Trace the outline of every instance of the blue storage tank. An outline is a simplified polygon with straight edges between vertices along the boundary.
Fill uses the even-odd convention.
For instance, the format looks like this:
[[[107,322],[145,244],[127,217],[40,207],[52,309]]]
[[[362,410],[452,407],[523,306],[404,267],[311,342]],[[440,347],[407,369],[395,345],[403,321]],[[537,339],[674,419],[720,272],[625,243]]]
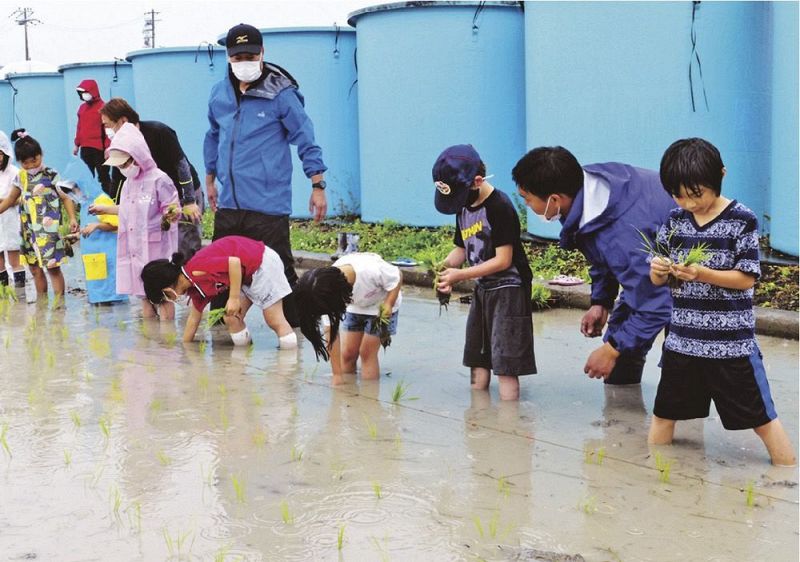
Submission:
[[[620,161],[657,170],[664,151],[675,139],[700,136],[718,146],[728,171],[723,184],[723,193],[748,205],[761,220],[766,208],[769,173],[770,113],[769,4],[757,2],[698,2],[694,26],[703,75],[701,79],[695,59],[692,73],[696,111],[692,110],[688,72],[692,54],[693,2],[525,2],[527,146],[561,145],[571,150],[582,164],[604,161]],[[559,225],[545,225],[535,219],[529,222],[532,233],[556,238]],[[704,102],[703,83],[708,102],[708,110]]]
[[[4,130],[8,136],[13,129],[13,90],[11,86],[11,83],[6,80],[0,80],[0,130]]]
[[[121,97],[125,99],[135,108],[136,106],[134,96],[132,73],[132,65],[125,61],[107,61],[101,62],[73,63],[60,66],[58,70],[62,73],[65,104],[67,115],[67,139],[73,143],[77,125],[77,112],[81,102],[75,90],[79,83],[85,79],[93,79],[97,82],[101,98],[106,101],[113,97]]]
[[[16,117],[15,128],[22,127],[41,144],[44,154],[44,164],[58,171],[62,170],[71,156],[72,145],[66,134],[67,128],[62,75],[57,72],[43,72],[41,73],[11,74],[7,78],[17,91],[14,108]]]
[[[433,205],[434,189],[430,170],[437,155],[450,144],[471,143],[482,156],[494,185],[512,194],[516,192],[510,176],[511,168],[525,149],[524,48],[524,17],[518,2],[403,2],[369,7],[351,14],[348,21],[357,31],[362,218],[367,221],[394,220],[407,224],[422,226],[453,225],[453,218],[438,213]]]
[[[129,53],[126,58],[132,63],[135,107],[142,120],[155,120],[162,121],[175,130],[189,160],[197,170],[203,183],[204,169],[202,152],[204,135],[208,127],[207,112],[209,95],[212,85],[226,75],[227,66],[224,49],[209,46],[200,48],[192,47],[177,47],[140,50]]]
[[[335,27],[261,28],[266,61],[275,63],[287,70],[297,81],[305,100],[305,108],[314,125],[315,138],[323,153],[323,159],[329,169],[325,174],[329,215],[359,213],[360,194],[358,140],[358,105],[355,58],[356,40],[354,28]],[[309,217],[308,204],[310,193],[310,183],[303,172],[302,165],[293,146],[292,209],[295,217]],[[218,42],[224,46],[225,35]]]
[[[800,164],[798,157],[798,98],[800,94],[798,90],[798,4],[794,2],[774,2],[773,7],[772,85],[773,89],[772,111],[771,180],[769,211],[771,219],[771,245],[777,250],[797,256],[800,251],[798,247],[798,225],[800,221],[798,214],[798,171]]]

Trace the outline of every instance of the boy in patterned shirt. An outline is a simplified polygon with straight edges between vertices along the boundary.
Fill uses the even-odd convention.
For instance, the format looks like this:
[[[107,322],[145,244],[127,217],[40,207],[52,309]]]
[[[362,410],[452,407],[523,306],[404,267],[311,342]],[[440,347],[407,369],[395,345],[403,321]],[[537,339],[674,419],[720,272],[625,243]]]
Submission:
[[[677,141],[666,150],[659,167],[662,184],[678,205],[658,232],[657,242],[669,249],[669,258],[655,256],[651,262],[650,278],[655,285],[664,285],[672,275],[673,308],[670,329],[664,345],[661,380],[658,387],[648,441],[653,444],[668,444],[672,442],[676,420],[708,417],[712,399],[725,429],[731,430],[752,428],[765,444],[774,465],[789,466],[797,464],[794,450],[777,416],[754,332],[753,287],[760,274],[757,216],[744,205],[721,196],[721,185],[725,170],[719,151],[704,139],[691,138]],[[697,265],[683,265],[690,249],[705,244],[705,258]]]

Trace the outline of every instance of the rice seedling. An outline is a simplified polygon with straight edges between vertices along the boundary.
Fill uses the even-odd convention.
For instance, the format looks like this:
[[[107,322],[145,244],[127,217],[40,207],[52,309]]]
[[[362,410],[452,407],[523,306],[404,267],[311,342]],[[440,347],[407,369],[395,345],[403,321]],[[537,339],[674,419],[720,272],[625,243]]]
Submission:
[[[378,431],[377,430],[377,424],[372,421],[365,414],[363,415],[367,430],[369,435],[372,440],[376,440]]]
[[[382,497],[381,487],[380,483],[376,481],[372,481],[372,488],[375,495],[377,499],[381,499]]]
[[[604,459],[606,452],[605,448],[602,447],[596,450],[590,449],[588,448],[584,450],[584,462],[587,464],[594,464],[601,465]]]
[[[291,406],[290,413],[290,419],[294,419],[296,418],[298,414],[298,410],[297,405],[293,403]]]
[[[290,511],[288,503],[285,499],[280,504],[280,510],[282,519],[285,524],[290,525],[294,524],[294,518]]]
[[[141,534],[141,502],[135,502],[129,506],[128,511],[129,522],[130,522],[132,526],[135,524],[138,533]],[[133,509],[133,516],[130,512],[131,506]],[[135,521],[131,521],[132,518]]]
[[[219,409],[220,425],[225,432],[229,426],[229,420],[224,403],[221,403]]]
[[[127,327],[127,325],[123,320],[119,320],[117,323],[117,326],[120,331],[126,331]]]
[[[0,444],[10,459],[12,456],[11,451],[7,441],[8,424],[4,423],[0,429]]]
[[[498,492],[506,498],[509,496],[510,491],[510,487],[509,482],[505,476],[501,476],[498,480]]]
[[[417,400],[419,397],[408,397],[407,394],[410,387],[410,384],[403,381],[398,381],[395,386],[392,392],[391,398],[393,403],[397,404],[402,400]]]
[[[172,458],[167,455],[163,450],[158,450],[156,454],[157,457],[162,466],[167,466],[171,464],[172,462]]]
[[[170,558],[175,557],[180,560],[184,557],[183,547],[188,537],[193,534],[192,531],[188,531],[182,535],[180,534],[173,538],[170,534],[167,528],[163,528],[163,533]],[[190,554],[194,540],[194,539],[193,539],[186,554]]]
[[[82,423],[82,421],[80,415],[76,410],[72,410],[71,412],[70,410],[70,417],[76,429],[81,427]]]
[[[748,481],[747,485],[744,490],[745,494],[746,503],[747,507],[751,507],[751,508],[755,506],[754,482],[752,481]]]
[[[68,328],[66,326],[62,326],[61,331],[61,338],[62,340],[66,340],[68,338],[69,334]]]
[[[248,358],[252,357],[255,348],[254,344],[255,343],[251,341],[251,343],[247,346],[246,353],[246,357]]]
[[[57,310],[63,307],[64,303],[64,299],[63,295],[56,294],[54,297],[53,301],[50,306],[51,310]]]
[[[345,530],[345,526],[343,523],[339,528],[337,535],[337,550],[341,551],[343,547],[344,536]]]
[[[291,451],[291,460],[294,462],[298,462],[302,460],[303,454],[303,450],[295,445],[293,445]]]
[[[227,396],[227,388],[225,384],[224,383],[220,383],[217,388],[219,393],[222,398],[226,398]]]
[[[207,346],[207,342],[205,341],[201,341],[199,344],[198,349],[201,354],[205,354]]]
[[[110,436],[111,427],[111,423],[107,416],[103,416],[99,418],[98,423],[102,433],[107,442]]]
[[[264,400],[262,396],[257,393],[254,392],[252,395],[252,401],[255,406],[263,406],[264,402]]]
[[[344,463],[340,461],[331,464],[332,476],[332,480],[342,480],[344,471],[346,467]]]
[[[217,550],[214,556],[214,562],[225,562],[230,546],[226,545]]]
[[[31,350],[31,357],[34,363],[38,362],[40,355],[40,351],[39,347],[33,347]]]
[[[64,458],[65,466],[69,467],[71,464],[72,460],[72,456],[71,452],[65,449],[63,452],[64,454]]]
[[[174,332],[170,332],[166,334],[165,333],[164,340],[165,342],[168,347],[174,347],[176,343],[177,339],[177,334]]]
[[[531,292],[531,300],[534,306],[539,309],[549,308],[549,302],[552,297],[552,291],[544,285],[536,283],[532,285]]]
[[[479,516],[475,515],[474,515],[472,519],[478,533],[480,537],[480,538],[484,538],[485,535],[483,527],[482,522]]]
[[[48,368],[53,369],[55,366],[55,353],[49,350],[46,353],[46,363],[48,367]]]
[[[202,374],[198,376],[197,381],[198,387],[205,396],[208,391],[209,382],[209,378],[206,374]]]
[[[155,399],[150,402],[149,409],[151,416],[154,416],[160,413],[163,409],[163,403],[161,399]]]
[[[384,350],[385,351],[391,344],[392,339],[389,331],[391,320],[392,311],[383,304],[379,304],[377,319],[379,330],[379,337],[380,343]]]
[[[252,435],[252,440],[253,444],[259,447],[264,446],[267,441],[267,433],[261,428],[257,428]]]
[[[209,330],[213,327],[221,323],[225,315],[225,308],[219,308],[217,309],[211,309],[207,315],[205,325],[205,329]]]
[[[115,517],[119,518],[119,511],[121,504],[121,495],[117,486],[115,485],[110,488],[109,492],[109,496],[111,501],[112,506],[112,510],[115,516]]]
[[[707,260],[711,257],[711,253],[708,250],[710,246],[705,243],[701,243],[694,246],[683,257],[683,265],[688,266],[700,264]]]
[[[95,376],[91,373],[87,371],[84,375],[84,378],[85,382],[89,383],[94,377]]]
[[[670,483],[670,474],[671,468],[673,461],[665,459],[660,452],[656,452],[655,457],[656,468],[659,473],[659,480],[664,483]]]
[[[246,500],[245,495],[245,489],[244,482],[239,478],[235,475],[232,474],[231,477],[232,482],[237,502],[240,503],[245,503]]]
[[[597,510],[597,498],[594,496],[589,496],[580,502],[578,508],[586,514],[594,514]]]
[[[490,519],[487,524],[487,528],[489,533],[489,536],[493,539],[497,537],[498,532],[499,518],[499,512],[495,511]]]
[[[4,337],[4,345],[5,349],[9,349],[10,345],[10,339],[9,335],[6,334]]]
[[[430,273],[433,277],[433,289],[435,290],[437,298],[439,302],[439,315],[440,317],[443,309],[447,310],[450,300],[451,293],[441,292],[438,288],[440,273],[444,271],[445,267],[444,260],[431,257],[424,260],[423,263],[427,266]]]
[[[109,398],[112,402],[116,403],[120,403],[124,402],[124,394],[121,387],[121,380],[117,377],[111,380],[111,387],[109,391]]]
[[[379,553],[382,562],[388,562],[389,558],[388,548],[387,544],[388,540],[385,536],[381,542],[375,536],[370,537],[370,541]]]

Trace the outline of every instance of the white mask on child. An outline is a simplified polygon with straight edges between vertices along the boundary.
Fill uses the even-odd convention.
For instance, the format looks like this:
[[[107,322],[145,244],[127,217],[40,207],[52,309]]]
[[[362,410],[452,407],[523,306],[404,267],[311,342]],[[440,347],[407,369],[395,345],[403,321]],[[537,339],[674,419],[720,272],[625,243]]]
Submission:
[[[105,130],[105,134],[108,139],[112,139],[114,137],[115,133],[114,129],[113,129],[106,127]]]
[[[130,165],[124,168],[119,168],[120,173],[127,178],[132,178],[138,175],[140,169],[138,165],[134,164],[130,164]]]
[[[87,92],[84,92],[80,93],[80,96],[83,101],[88,102],[92,100],[93,98],[92,94],[91,94]]]
[[[551,217],[547,219],[547,211],[549,208],[549,204],[551,200],[548,196],[548,200],[543,214],[540,215],[536,213],[534,213],[542,222],[547,223],[552,223],[560,220],[562,218],[560,204],[559,209],[557,213]]]

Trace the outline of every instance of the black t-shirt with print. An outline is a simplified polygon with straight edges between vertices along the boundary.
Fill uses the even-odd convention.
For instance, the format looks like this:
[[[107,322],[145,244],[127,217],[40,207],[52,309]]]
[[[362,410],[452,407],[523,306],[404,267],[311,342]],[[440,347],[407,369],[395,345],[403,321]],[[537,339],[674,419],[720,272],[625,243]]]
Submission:
[[[511,245],[513,249],[512,264],[508,269],[477,279],[477,283],[486,288],[495,288],[506,286],[530,285],[533,277],[521,242],[519,217],[508,195],[498,189],[494,189],[487,199],[476,207],[465,206],[456,217],[456,230],[454,238],[454,244],[465,249],[467,260],[470,266],[478,265],[495,257],[497,247]]]

